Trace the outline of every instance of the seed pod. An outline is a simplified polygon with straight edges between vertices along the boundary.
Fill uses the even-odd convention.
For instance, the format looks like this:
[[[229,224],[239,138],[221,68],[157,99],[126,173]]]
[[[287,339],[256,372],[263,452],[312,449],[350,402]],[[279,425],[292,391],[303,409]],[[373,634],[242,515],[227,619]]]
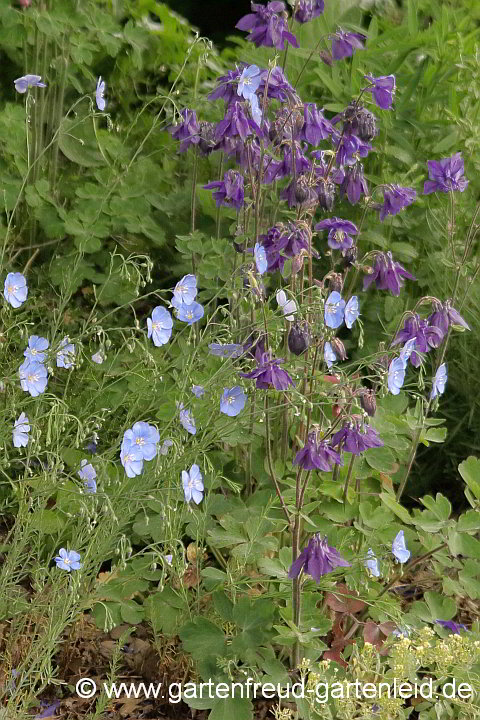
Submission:
[[[335,354],[343,361],[347,358],[345,347],[342,341],[339,338],[335,337],[330,341],[333,350],[334,350]]]
[[[353,246],[345,251],[344,255],[343,266],[345,269],[351,266],[356,262],[357,256],[357,248],[354,244]]]
[[[341,293],[343,289],[343,278],[342,274],[338,273],[331,273],[329,280],[329,288],[330,292],[335,291]]]
[[[362,407],[367,414],[371,417],[375,416],[376,408],[376,397],[375,393],[371,388],[363,390],[360,398]]]
[[[311,339],[309,328],[307,323],[305,321],[301,327],[299,323],[295,322],[291,326],[288,336],[288,345],[290,352],[297,356],[301,355],[309,347]]]

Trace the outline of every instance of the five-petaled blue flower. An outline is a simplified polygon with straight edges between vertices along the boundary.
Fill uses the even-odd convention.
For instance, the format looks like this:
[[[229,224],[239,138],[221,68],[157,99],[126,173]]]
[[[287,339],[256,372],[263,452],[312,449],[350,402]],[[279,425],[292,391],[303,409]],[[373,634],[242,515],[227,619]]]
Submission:
[[[266,272],[268,265],[267,259],[266,252],[265,248],[261,244],[257,242],[254,248],[254,257],[257,270],[260,275],[262,275]]]
[[[42,82],[41,76],[33,74],[28,74],[16,79],[14,82],[15,88],[18,93],[23,94],[31,87],[38,87],[45,88],[46,84]]]
[[[243,97],[247,100],[250,100],[260,85],[262,77],[262,72],[255,64],[247,67],[243,70],[238,82],[237,94]]]
[[[68,551],[64,548],[59,549],[59,556],[54,558],[57,568],[70,572],[72,570],[79,570],[83,565],[79,562],[81,557],[79,553],[73,550]]]
[[[216,356],[224,358],[238,358],[243,354],[244,350],[243,345],[239,344],[231,343],[227,344],[215,343],[210,343],[209,346],[210,354]]]
[[[237,416],[243,409],[247,399],[243,389],[239,386],[235,386],[231,388],[225,388],[220,403],[220,409],[222,413],[232,417]]]
[[[390,391],[393,395],[398,395],[402,386],[403,386],[405,378],[406,366],[406,362],[401,356],[392,360],[389,367],[387,384]]]
[[[203,477],[197,464],[193,464],[188,472],[184,470],[181,474],[185,499],[186,502],[194,501],[197,505],[202,501],[204,489]]]
[[[196,425],[194,417],[188,409],[185,409],[183,403],[178,404],[179,411],[179,415],[180,421],[185,430],[194,436],[196,433]]]
[[[157,455],[157,444],[160,439],[159,432],[154,426],[142,421],[135,423],[132,428],[125,431],[123,441],[124,446],[129,445],[139,450],[143,460],[151,460]]]
[[[68,369],[74,367],[75,349],[75,345],[69,342],[69,338],[67,335],[61,342],[56,357],[56,363],[57,367],[62,367]]]
[[[437,370],[434,378],[431,392],[430,399],[433,399],[440,395],[444,393],[447,380],[448,376],[446,364],[442,363]]]
[[[20,307],[24,303],[27,298],[28,290],[26,279],[22,273],[9,273],[5,279],[4,288],[4,296],[8,303],[15,309]]]
[[[199,398],[201,397],[205,394],[205,390],[203,386],[194,384],[192,387],[192,393],[196,396],[194,397]]]
[[[128,477],[131,478],[141,474],[143,469],[143,455],[140,447],[136,445],[132,445],[129,441],[124,439],[121,447],[120,456],[122,464]]]
[[[197,281],[195,275],[190,274],[183,277],[176,285],[173,291],[174,298],[178,303],[182,303],[186,305],[193,303],[197,294]],[[178,309],[179,305],[175,304],[174,306]]]
[[[408,561],[411,555],[410,551],[407,549],[403,530],[400,530],[394,539],[392,545],[392,553],[397,560],[402,564]]]
[[[102,80],[101,76],[98,78],[95,95],[96,104],[98,109],[103,112],[106,106],[106,101],[104,96],[106,87],[106,83]]]
[[[47,370],[43,364],[39,362],[26,359],[19,369],[19,373],[21,386],[24,391],[29,392],[32,397],[36,397],[44,392],[48,381],[48,374]]]
[[[92,354],[91,359],[94,363],[99,364],[103,364],[104,360],[105,361],[106,357],[103,351],[101,350],[96,353]]]
[[[379,577],[380,573],[378,561],[372,549],[370,547],[368,551],[367,557],[364,562],[365,568],[375,577]]]
[[[86,492],[94,494],[97,490],[96,477],[97,477],[96,472],[93,466],[86,458],[81,461],[81,468],[77,473],[79,477],[83,480]]]
[[[325,304],[324,317],[326,326],[333,329],[337,329],[342,323],[344,319],[345,300],[343,300],[339,292],[333,290],[328,297]]]
[[[23,411],[15,422],[13,432],[13,443],[14,447],[18,448],[27,446],[29,439],[28,434],[31,430],[28,418]]]
[[[173,325],[173,320],[170,314],[166,308],[162,306],[158,306],[153,309],[152,318],[147,318],[148,338],[152,337],[154,345],[158,347],[167,343],[171,337]]]
[[[297,306],[295,300],[291,299],[287,299],[287,296],[284,290],[278,290],[276,294],[276,299],[279,306],[281,307],[286,320],[289,322],[292,322],[296,319],[292,313],[297,312]]]
[[[183,304],[178,307],[176,315],[178,320],[185,322],[190,325],[200,320],[204,315],[204,307],[199,303],[194,301],[189,304]]]
[[[352,296],[347,303],[345,309],[345,323],[348,329],[351,329],[353,325],[356,321],[360,314],[359,311],[359,304],[357,296]]]
[[[337,357],[332,347],[331,343],[327,341],[324,345],[324,360],[326,364],[328,369],[330,369],[337,359]]]
[[[45,360],[45,350],[49,348],[49,343],[47,339],[43,337],[33,335],[29,337],[28,346],[24,352],[24,356],[30,360],[34,360],[43,363]]]

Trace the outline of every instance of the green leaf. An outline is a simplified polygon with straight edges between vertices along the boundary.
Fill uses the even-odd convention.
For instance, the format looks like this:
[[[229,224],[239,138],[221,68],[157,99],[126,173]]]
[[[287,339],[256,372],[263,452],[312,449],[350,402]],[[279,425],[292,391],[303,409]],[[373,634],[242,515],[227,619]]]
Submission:
[[[422,504],[426,507],[441,521],[446,521],[450,516],[452,508],[451,504],[447,498],[438,492],[435,499],[431,496],[426,496],[421,499]]]
[[[443,595],[433,591],[428,591],[423,595],[430,610],[432,619],[450,620],[456,615],[457,611],[456,603],[453,599],[444,597]]]
[[[97,167],[105,165],[105,161],[100,153],[93,129],[92,118],[85,118],[82,120],[65,118],[60,125],[58,143],[61,151],[71,162],[84,167]]]
[[[220,699],[216,700],[209,716],[209,720],[232,720],[233,718],[236,720],[251,720],[253,717],[253,707],[252,702],[247,698],[235,697],[233,698]],[[230,685],[227,689],[230,690]]]
[[[369,466],[381,472],[388,473],[394,472],[397,467],[395,455],[393,453],[388,447],[379,447],[370,449],[365,454],[365,460]]]
[[[183,645],[184,649],[192,655],[194,659],[199,660],[203,659],[209,656],[214,658],[223,656],[226,648],[225,637],[222,629],[209,620],[204,617],[196,617],[193,621],[189,622],[180,629],[179,636]]]
[[[381,492],[380,497],[381,501],[396,515],[406,524],[411,524],[414,522],[410,516],[407,510],[395,500],[394,496],[385,492]]]
[[[459,464],[458,470],[463,479],[478,500],[480,500],[480,459],[470,455],[466,460]]]
[[[61,531],[65,524],[65,520],[57,511],[50,509],[43,509],[35,512],[31,518],[31,527],[41,533],[53,535]]]

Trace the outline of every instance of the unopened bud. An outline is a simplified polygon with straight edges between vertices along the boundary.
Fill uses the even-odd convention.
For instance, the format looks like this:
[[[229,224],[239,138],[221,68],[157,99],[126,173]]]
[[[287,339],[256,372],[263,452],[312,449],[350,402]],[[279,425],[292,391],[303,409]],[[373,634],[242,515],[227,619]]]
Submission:
[[[343,289],[343,278],[342,274],[338,273],[332,273],[329,277],[329,288],[330,292],[335,291],[341,293]]]
[[[288,334],[288,345],[290,352],[297,356],[301,355],[309,347],[311,338],[309,328],[305,321],[301,327],[298,322],[294,322]]]
[[[371,417],[375,416],[376,408],[376,397],[375,393],[371,388],[363,390],[360,398],[362,407],[367,414]]]
[[[343,264],[344,268],[348,268],[353,265],[356,261],[357,257],[357,248],[354,244],[353,246],[345,251],[344,256]]]
[[[330,341],[333,350],[334,350],[335,354],[343,361],[347,358],[345,347],[342,341],[339,338],[335,337]]]

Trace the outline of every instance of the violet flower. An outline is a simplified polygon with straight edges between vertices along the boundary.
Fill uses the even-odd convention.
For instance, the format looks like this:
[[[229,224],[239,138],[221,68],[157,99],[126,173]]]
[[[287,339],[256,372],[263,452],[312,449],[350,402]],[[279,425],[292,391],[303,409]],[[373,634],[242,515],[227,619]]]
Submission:
[[[345,170],[345,176],[340,188],[340,194],[341,196],[346,192],[348,199],[351,204],[355,204],[360,200],[361,194],[368,195],[368,186],[363,174],[363,165],[360,163],[356,163],[356,165],[347,167]]]
[[[233,100],[238,99],[238,94],[237,90],[239,81],[244,69],[247,65],[241,64],[242,65],[234,70],[229,70],[226,75],[221,76],[217,78],[217,87],[208,95],[208,99],[212,101],[218,99],[223,99],[228,106]]]
[[[321,140],[325,139],[332,135],[335,131],[331,123],[326,119],[321,111],[317,107],[315,103],[304,103],[304,124],[299,139],[304,140],[314,146],[318,146]]]
[[[390,185],[384,189],[384,202],[380,209],[380,221],[384,221],[388,214],[393,216],[397,214],[404,208],[415,202],[417,192],[412,188],[406,187],[402,187],[398,185]]]
[[[228,106],[224,119],[219,122],[215,127],[215,138],[218,143],[224,143],[226,138],[230,138],[240,137],[243,142],[248,136],[254,133],[261,133],[260,129],[256,123],[245,112],[245,106],[243,102],[235,101]]]
[[[391,108],[396,87],[395,76],[393,75],[374,77],[370,74],[364,76],[372,85],[366,89],[371,92],[375,103],[382,109],[387,110]]]
[[[228,170],[224,175],[223,181],[215,181],[203,186],[206,189],[211,189],[215,191],[213,194],[217,207],[224,206],[232,206],[238,210],[242,209],[244,202],[244,179],[242,174],[234,170]]]
[[[180,114],[184,121],[168,127],[167,129],[173,138],[180,141],[180,152],[185,152],[192,145],[198,145],[200,138],[199,136],[200,128],[195,111],[185,108]]]
[[[410,361],[414,367],[418,367],[421,362],[421,357],[416,353],[427,353],[430,349],[439,347],[443,339],[442,331],[437,327],[429,324],[427,320],[422,318],[417,314],[406,318],[403,329],[399,331],[391,344],[393,347],[400,343],[405,343],[415,338],[415,344],[410,355]]]
[[[399,263],[394,261],[391,251],[385,253],[377,253],[376,255],[372,273],[364,277],[363,286],[365,292],[374,280],[377,288],[377,289],[388,290],[395,296],[400,295],[400,290],[404,284],[403,277],[413,280],[417,279],[412,275]]]
[[[342,446],[344,450],[353,454],[358,455],[370,448],[378,447],[382,447],[384,444],[375,429],[368,425],[362,425],[362,423],[349,421],[338,431],[332,436],[331,443],[332,446]]]
[[[287,22],[283,14],[285,10],[285,3],[279,0],[274,0],[265,6],[252,2],[251,7],[252,13],[246,15],[237,23],[236,28],[243,31],[249,31],[249,35],[246,39],[252,42],[258,47],[262,46],[269,47],[274,47],[279,50],[283,50],[286,42],[296,48],[300,47],[294,35],[289,32]]]
[[[366,40],[366,36],[362,34],[346,32],[339,28],[336,33],[332,37],[332,54],[333,60],[339,60],[353,55],[356,49],[364,49],[364,43]]]
[[[443,628],[451,630],[453,634],[460,634],[460,629],[468,631],[467,626],[461,623],[457,623],[452,620],[446,621],[437,619],[435,622],[443,627]]]
[[[321,534],[317,533],[310,539],[308,544],[293,563],[289,571],[288,576],[290,579],[297,578],[303,569],[305,573],[310,575],[318,584],[322,576],[329,573],[337,567],[351,567],[350,563],[343,559],[335,548],[328,545],[326,536],[322,538]]]
[[[444,336],[447,334],[449,327],[453,325],[461,326],[467,330],[471,330],[469,326],[457,310],[454,309],[451,305],[451,300],[448,300],[444,303],[434,300],[433,305],[434,311],[428,318],[428,324],[438,327]]]
[[[241,377],[256,379],[256,387],[260,389],[267,389],[272,386],[278,390],[286,390],[290,385],[294,386],[294,383],[288,373],[278,366],[285,361],[281,358],[276,359],[271,357],[270,353],[264,353],[256,369],[248,373],[240,373]]]
[[[334,144],[337,149],[336,158],[336,164],[341,167],[345,166],[354,165],[362,158],[367,157],[368,153],[372,148],[371,144],[361,139],[352,133],[349,133],[334,139]]]
[[[443,192],[458,191],[463,192],[466,188],[468,184],[468,180],[464,176],[464,161],[459,151],[450,158],[442,159],[438,161],[428,161],[429,180],[424,183],[424,194],[429,194],[433,192]]]
[[[270,70],[264,70],[261,75],[261,82],[258,88],[258,94],[263,98],[265,91],[265,87],[268,80],[267,91],[267,98],[276,99],[282,102],[290,101],[294,104],[298,105],[301,101],[295,90],[291,85],[285,75],[281,67],[277,66]]]
[[[303,24],[309,22],[324,13],[324,0],[299,0],[297,3],[294,17],[296,21]]]
[[[320,231],[325,229],[329,229],[328,238],[328,244],[331,249],[340,249],[344,251],[352,247],[354,240],[350,235],[356,235],[358,230],[355,224],[347,220],[343,220],[336,217],[326,219],[315,225],[315,230]]]
[[[317,442],[317,433],[314,431],[309,434],[306,442],[304,448],[297,452],[292,464],[299,465],[306,470],[321,470],[326,472],[330,472],[335,464],[343,466],[343,461],[340,455],[323,441]]]

